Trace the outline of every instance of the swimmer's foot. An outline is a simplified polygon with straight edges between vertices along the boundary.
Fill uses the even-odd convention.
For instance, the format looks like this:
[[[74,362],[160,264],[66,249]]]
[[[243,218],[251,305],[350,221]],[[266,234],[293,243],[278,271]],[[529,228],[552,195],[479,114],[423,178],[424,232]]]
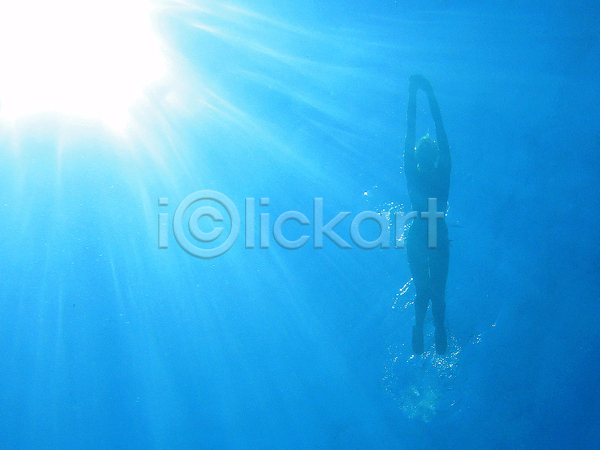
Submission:
[[[446,353],[447,347],[447,340],[445,328],[443,325],[435,326],[435,338],[436,350],[437,354],[442,355]]]
[[[423,329],[413,326],[412,335],[412,348],[415,354],[419,355],[423,353],[424,349],[424,338]]]

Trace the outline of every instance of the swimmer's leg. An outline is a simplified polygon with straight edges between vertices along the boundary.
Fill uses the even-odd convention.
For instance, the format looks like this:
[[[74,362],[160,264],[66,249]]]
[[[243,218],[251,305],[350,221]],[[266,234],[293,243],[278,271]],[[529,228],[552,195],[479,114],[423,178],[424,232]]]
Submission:
[[[432,292],[430,278],[430,273],[427,249],[425,245],[426,241],[426,228],[422,228],[417,227],[413,224],[409,230],[407,241],[407,255],[409,264],[417,294],[415,300],[415,324],[412,331],[412,347],[415,354],[422,354],[424,350],[424,342],[423,329],[425,317]]]
[[[424,350],[424,333],[423,331],[424,323],[429,301],[429,297],[425,294],[419,294],[419,290],[417,287],[417,295],[415,299],[415,324],[412,331],[412,347],[415,354],[422,354]]]
[[[449,242],[447,236],[447,229],[444,222],[444,227],[440,227],[442,232],[438,235],[438,246],[432,254],[430,259],[431,265],[431,279],[433,292],[431,297],[432,303],[432,312],[434,317],[436,350],[439,355],[445,354],[447,347],[447,339],[445,327],[445,316],[446,306],[445,297],[446,283],[449,265]]]
[[[446,308],[444,295],[442,294],[432,298],[432,312],[434,317],[435,331],[435,336],[436,352],[441,355],[446,353],[447,345],[447,340],[445,326],[445,308]]]

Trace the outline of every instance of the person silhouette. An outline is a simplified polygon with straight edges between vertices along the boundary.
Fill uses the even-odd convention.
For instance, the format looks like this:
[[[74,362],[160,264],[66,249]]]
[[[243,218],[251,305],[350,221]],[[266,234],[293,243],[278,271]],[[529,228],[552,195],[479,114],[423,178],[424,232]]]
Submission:
[[[407,111],[407,132],[405,142],[404,167],[412,210],[418,213],[429,211],[427,199],[437,199],[437,206],[446,212],[449,191],[451,163],[450,150],[439,107],[430,82],[421,75],[415,74],[409,78],[409,95]],[[445,328],[445,293],[449,262],[449,243],[447,226],[443,217],[436,220],[437,230],[437,241],[434,248],[428,248],[428,221],[416,219],[412,221],[407,235],[406,244],[409,265],[416,289],[415,308],[415,324],[412,331],[412,347],[415,354],[422,354],[424,350],[424,341],[423,328],[428,305],[431,300],[435,329],[435,347],[438,354],[445,354],[447,347],[447,340]],[[431,114],[435,125],[437,142],[427,135],[420,139],[415,149],[417,89],[422,89],[427,95]]]

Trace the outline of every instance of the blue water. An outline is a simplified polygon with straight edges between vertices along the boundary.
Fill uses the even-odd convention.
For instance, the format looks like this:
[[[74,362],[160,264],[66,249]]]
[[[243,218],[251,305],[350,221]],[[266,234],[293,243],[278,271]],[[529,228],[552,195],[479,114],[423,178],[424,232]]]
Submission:
[[[168,4],[154,13],[154,26],[179,67],[185,107],[174,107],[158,89],[136,107],[124,136],[100,124],[44,114],[23,118],[16,126],[0,121],[0,252],[0,447],[9,449],[139,449],[494,448],[596,448],[600,445],[599,272],[599,133],[600,7],[593,1],[503,1],[487,7],[471,1],[351,2],[237,0],[227,6],[195,0],[200,10]],[[448,217],[451,253],[447,292],[448,355],[439,358],[433,351],[431,311],[426,322],[425,355],[414,357],[410,348],[414,291],[404,249],[361,249],[350,240],[350,222],[361,211],[407,210],[408,196],[402,165],[408,76],[422,72],[433,84],[449,138],[453,161]],[[184,252],[173,234],[172,222],[177,206],[186,196],[202,190],[216,190],[231,199],[241,216],[241,233],[232,248],[221,256],[204,260]],[[351,212],[335,230],[352,248],[342,250],[326,237],[322,248],[314,249],[313,198],[323,198],[325,222],[340,212]],[[287,221],[282,232],[290,241],[309,234],[309,243],[294,251],[279,246],[271,233],[275,219],[285,211],[299,211],[311,221],[310,227]],[[255,248],[245,248],[245,198],[255,198]],[[417,136],[434,131],[424,96],[419,95]],[[269,248],[260,248],[260,214],[270,214]],[[168,214],[168,248],[158,249],[159,215]],[[365,238],[376,239],[379,228],[370,220],[361,229]],[[205,216],[198,226],[206,233],[213,227]],[[224,220],[220,244],[232,222]],[[158,206],[158,198],[168,198],[168,206]]]

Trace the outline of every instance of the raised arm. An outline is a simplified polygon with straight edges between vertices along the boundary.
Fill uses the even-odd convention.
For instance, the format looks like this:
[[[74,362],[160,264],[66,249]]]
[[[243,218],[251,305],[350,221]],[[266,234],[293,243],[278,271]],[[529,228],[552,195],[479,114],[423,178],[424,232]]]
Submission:
[[[451,159],[449,145],[443,123],[439,106],[430,83],[426,78],[419,74],[412,74],[409,79],[409,95],[407,111],[407,130],[405,142],[404,165],[404,169],[407,177],[411,178],[417,169],[417,165],[414,152],[416,136],[416,102],[417,92],[420,87],[427,95],[432,116],[436,129],[436,139],[440,154],[438,168],[449,177],[451,165]]]
[[[436,138],[440,154],[440,159],[438,167],[442,167],[448,171],[450,171],[451,161],[449,145],[446,133],[444,127],[439,106],[431,85],[430,82],[423,77],[419,76],[420,81],[419,86],[426,92],[428,99],[431,113],[436,129]]]
[[[407,110],[407,129],[405,141],[404,162],[404,168],[405,172],[416,169],[416,164],[414,152],[416,137],[416,101],[418,85],[414,75],[409,78],[409,96]]]

